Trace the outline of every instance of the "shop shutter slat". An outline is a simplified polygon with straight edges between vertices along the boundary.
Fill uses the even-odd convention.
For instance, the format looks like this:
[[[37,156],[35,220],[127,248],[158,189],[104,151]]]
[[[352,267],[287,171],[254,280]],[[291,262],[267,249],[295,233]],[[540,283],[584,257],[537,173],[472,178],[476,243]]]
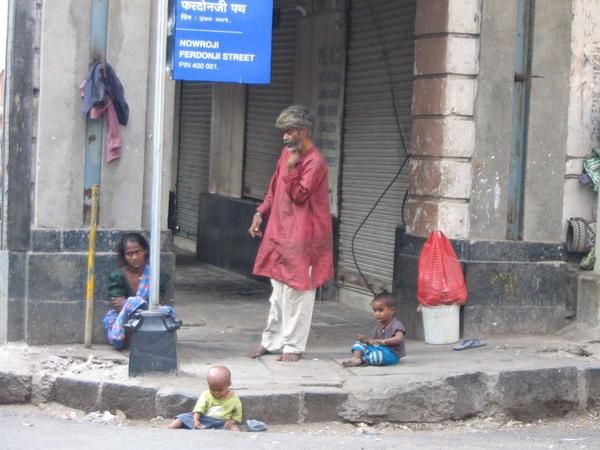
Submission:
[[[197,234],[200,194],[208,191],[210,151],[210,131],[212,108],[212,83],[182,82],[181,87],[179,148],[177,178],[177,197],[176,220],[179,227],[178,235],[194,240],[198,239]]]
[[[393,82],[405,143],[410,144],[412,85],[413,77],[415,0],[371,0],[377,26],[373,25],[367,1],[353,0],[351,5],[345,106],[340,216],[340,245],[338,271],[338,282],[357,287],[358,272],[352,259],[351,240],[356,230],[387,185],[395,176],[404,158],[404,153],[395,118],[388,73],[381,51],[379,32],[389,54]],[[395,228],[402,223],[401,212],[403,198],[409,183],[406,170],[387,193],[356,238],[356,256],[362,271],[378,287],[384,287],[391,290],[394,262]]]

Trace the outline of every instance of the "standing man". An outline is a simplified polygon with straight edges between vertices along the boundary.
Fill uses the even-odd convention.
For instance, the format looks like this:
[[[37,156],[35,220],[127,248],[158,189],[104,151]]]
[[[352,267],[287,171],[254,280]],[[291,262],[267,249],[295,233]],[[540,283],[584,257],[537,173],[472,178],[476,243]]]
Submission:
[[[265,198],[256,210],[249,231],[252,237],[263,237],[261,229],[264,218],[268,218],[268,223],[256,257],[253,274],[270,277],[273,289],[270,299],[271,304],[266,328],[263,332],[261,347],[250,356],[256,358],[268,353],[282,353],[277,360],[289,362],[298,361],[306,348],[317,288],[323,286],[333,275],[332,225],[329,203],[327,162],[312,142],[313,115],[306,107],[294,105],[283,110],[276,121],[275,126],[282,131],[284,145]]]

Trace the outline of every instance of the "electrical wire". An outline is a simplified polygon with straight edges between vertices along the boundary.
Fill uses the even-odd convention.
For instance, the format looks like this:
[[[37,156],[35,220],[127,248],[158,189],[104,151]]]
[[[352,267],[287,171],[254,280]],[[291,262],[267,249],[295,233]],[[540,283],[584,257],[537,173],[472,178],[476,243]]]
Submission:
[[[356,267],[360,275],[367,286],[369,290],[373,295],[377,295],[372,285],[362,271],[356,257],[355,246],[355,241],[358,234],[371,215],[385,195],[400,175],[404,167],[408,161],[411,155],[407,155],[405,158],[396,174],[379,197],[370,210],[361,223],[357,228],[353,235],[351,243],[351,248],[353,260]]]
[[[372,0],[368,0],[368,6],[370,15],[378,37],[382,52],[384,62],[389,81],[390,90],[396,123],[398,128],[404,158],[399,169],[393,178],[386,187],[375,202],[372,207],[354,233],[351,242],[351,250],[353,261],[361,277],[369,290],[373,295],[377,295],[374,288],[362,271],[358,262],[355,249],[355,241],[358,234],[386,194],[401,174],[411,156],[408,151],[404,135],[400,121],[400,115],[398,110],[396,93],[394,87],[392,72],[389,57],[389,53],[386,47],[372,7]],[[401,208],[401,215],[402,227],[406,227],[404,211],[405,205],[408,195],[408,189],[404,195]]]

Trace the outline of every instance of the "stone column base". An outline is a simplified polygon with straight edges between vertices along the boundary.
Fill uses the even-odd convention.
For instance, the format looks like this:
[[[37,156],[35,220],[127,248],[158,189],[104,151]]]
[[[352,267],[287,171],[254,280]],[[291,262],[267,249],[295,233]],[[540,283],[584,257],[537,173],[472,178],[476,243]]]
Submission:
[[[468,290],[468,299],[461,312],[461,336],[469,337],[485,334],[542,334],[558,332],[566,323],[568,300],[575,296],[577,287],[573,272],[569,271],[565,259],[565,253],[562,244],[508,241],[480,241],[450,240],[463,266]],[[417,288],[418,260],[425,238],[406,234],[398,230],[396,239],[394,291],[399,300],[398,315],[407,328],[407,335],[412,338],[423,339],[422,315],[417,312]]]

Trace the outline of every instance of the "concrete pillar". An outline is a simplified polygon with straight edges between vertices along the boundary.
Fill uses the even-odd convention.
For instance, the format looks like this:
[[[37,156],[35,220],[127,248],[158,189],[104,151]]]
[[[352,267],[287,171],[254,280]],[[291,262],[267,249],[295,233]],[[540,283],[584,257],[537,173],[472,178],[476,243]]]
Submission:
[[[474,108],[477,85],[481,6],[479,0],[418,0],[415,28],[416,39],[415,50],[415,80],[413,90],[413,100],[412,159],[410,167],[410,180],[409,197],[407,202],[408,224],[407,233],[424,237],[432,230],[442,230],[451,238],[466,239],[469,234],[469,217],[468,204],[471,194],[471,159],[475,146]]]
[[[245,132],[246,94],[247,89],[245,85],[225,84],[215,84],[213,90],[213,100],[211,130],[210,159],[209,192],[235,198],[241,198],[244,156]]]
[[[39,49],[39,37],[36,26],[40,12],[36,0],[10,1],[8,21],[8,42],[11,44],[7,50],[5,113],[6,122],[1,172],[4,192],[1,217],[2,223],[0,241],[0,344],[7,341],[22,340],[24,335],[26,288],[26,254],[29,248],[31,239],[32,198],[31,167],[34,161],[33,150],[35,137],[34,133],[38,86],[37,74],[34,70]]]
[[[563,206],[563,236],[566,230],[567,220],[572,217],[581,217],[591,220],[597,220],[596,195],[591,189],[579,183],[578,178],[583,169],[583,160],[591,151],[593,147],[600,145],[600,127],[592,112],[594,103],[597,104],[600,91],[600,80],[596,74],[600,73],[600,0],[573,0],[573,23],[571,29],[571,65],[569,83],[569,100],[567,136],[567,153],[565,165],[565,184]]]
[[[525,186],[523,237],[525,241],[546,242],[565,242],[564,226],[562,222],[564,207],[561,202],[564,197],[566,203],[578,203],[578,199],[565,198],[565,165],[567,149],[569,114],[569,79],[571,75],[571,60],[573,24],[572,2],[554,2],[536,1],[535,6],[532,64],[531,94],[529,112],[529,123]],[[552,92],[552,96],[548,96],[548,92]]]
[[[80,228],[83,224],[83,189],[85,134],[85,118],[81,113],[81,100],[76,90],[88,71],[89,55],[89,36],[90,8],[88,3],[71,0],[59,0],[50,7],[47,3],[42,9],[41,32],[43,43],[39,65],[40,80],[39,89],[40,94],[37,136],[37,157],[35,175],[35,210],[34,225],[43,228]]]
[[[121,128],[124,144],[121,158],[109,163],[103,160],[101,187],[100,226],[109,229],[138,228],[146,227],[143,210],[144,204],[149,202],[151,176],[152,144],[148,137],[151,133],[152,119],[153,85],[150,81],[153,77],[153,64],[150,52],[151,18],[151,9],[145,1],[109,1],[109,29],[107,43],[107,60],[112,65],[125,88],[125,95],[130,108],[130,117],[128,125]]]

